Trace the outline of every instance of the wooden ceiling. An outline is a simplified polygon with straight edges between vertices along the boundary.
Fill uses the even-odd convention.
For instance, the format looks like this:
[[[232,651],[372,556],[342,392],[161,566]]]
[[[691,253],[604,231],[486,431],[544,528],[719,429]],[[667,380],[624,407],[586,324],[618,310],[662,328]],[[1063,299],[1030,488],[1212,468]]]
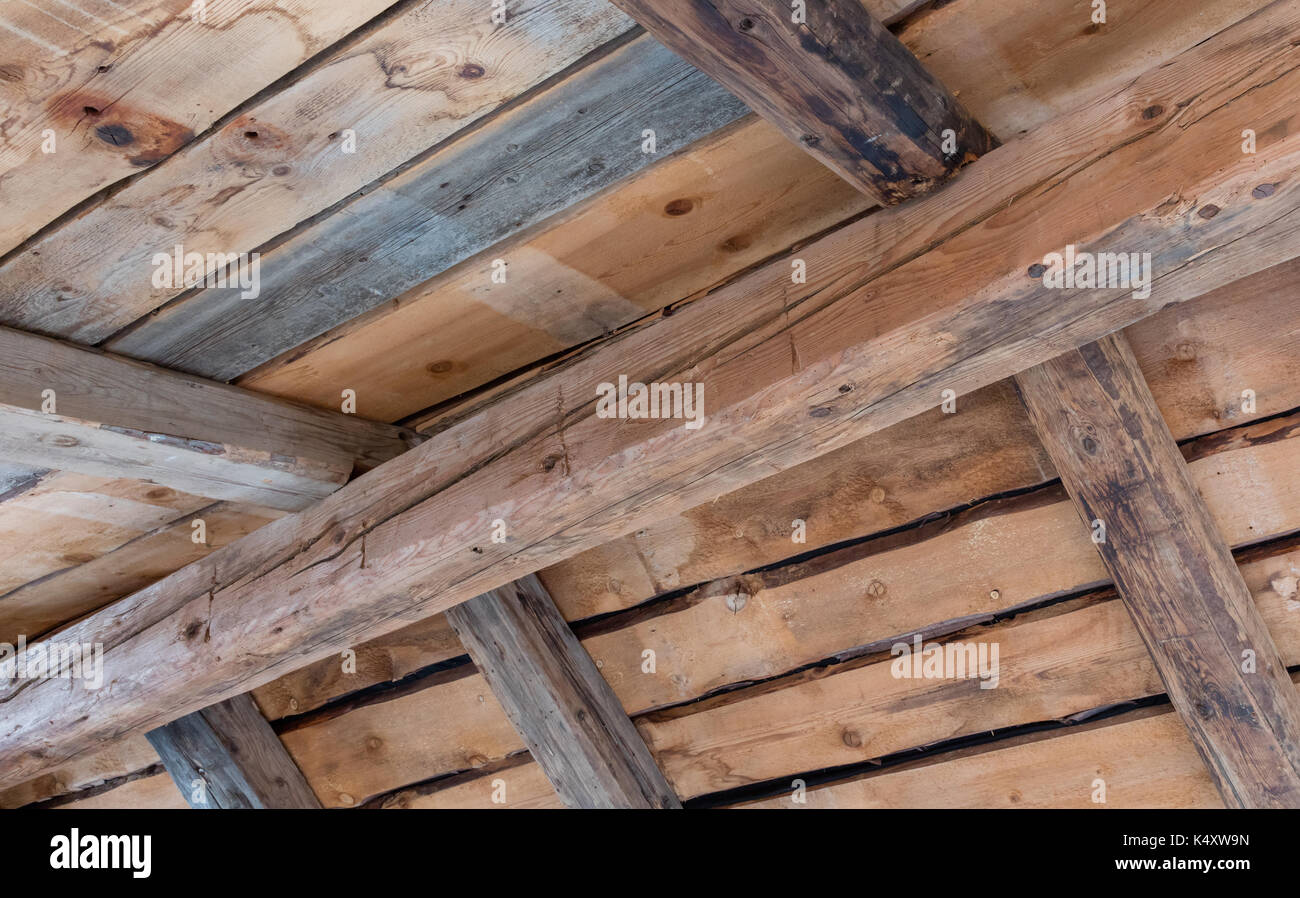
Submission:
[[[503,21],[481,0],[34,1],[0,6],[0,637],[102,642],[110,690],[70,690],[65,682],[0,682],[0,806],[157,807],[194,803],[169,777],[214,768],[210,802],[338,807],[752,806],[1092,806],[1102,778],[1110,806],[1227,806],[1300,803],[1300,704],[1287,677],[1300,662],[1300,439],[1297,68],[1300,11],[1284,0],[1111,1],[1103,23],[1076,0],[809,0],[806,23],[791,27],[785,1],[506,0]],[[890,645],[913,637],[997,642],[1004,670],[997,689],[893,677]],[[1149,298],[1124,290],[1050,291],[1037,262],[1066,245],[1150,251],[1157,280]],[[596,419],[595,385],[618,378],[703,382],[708,425]],[[258,289],[158,281],[156,254],[260,253]],[[225,740],[276,758],[255,776],[212,746]],[[1241,671],[1239,646],[1259,655],[1258,673]],[[1108,543],[1089,538],[1094,518],[1111,524]],[[934,149],[949,126],[961,151]]]

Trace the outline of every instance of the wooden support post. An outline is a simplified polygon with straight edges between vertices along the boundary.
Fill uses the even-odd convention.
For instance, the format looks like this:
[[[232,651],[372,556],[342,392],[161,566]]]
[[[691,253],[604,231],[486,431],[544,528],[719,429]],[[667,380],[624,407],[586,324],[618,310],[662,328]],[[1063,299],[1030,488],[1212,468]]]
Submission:
[[[736,94],[744,102],[861,191],[889,206],[925,192],[949,179],[962,165],[992,149],[996,141],[890,32],[870,15],[859,0],[823,0],[808,4],[804,17],[796,16],[787,0],[612,0],[663,43]]]
[[[1122,335],[1116,333],[1019,374],[1015,379],[1031,418],[1083,520],[1093,530],[1093,538],[1171,697],[1228,807],[1300,807],[1300,699],[1226,543],[1218,531]]]
[[[148,740],[161,757],[167,771],[192,809],[267,808],[320,808],[319,800],[250,695],[244,694],[190,714],[145,734]]]
[[[578,808],[677,808],[681,805],[618,699],[554,605],[552,599],[534,574],[481,595],[448,610],[449,621],[554,788],[567,806]]]

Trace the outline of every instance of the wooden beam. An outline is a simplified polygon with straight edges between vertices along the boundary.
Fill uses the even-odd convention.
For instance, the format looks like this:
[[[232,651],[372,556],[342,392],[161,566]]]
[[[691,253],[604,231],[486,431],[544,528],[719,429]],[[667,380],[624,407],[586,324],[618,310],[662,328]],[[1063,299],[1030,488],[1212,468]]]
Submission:
[[[1228,807],[1300,807],[1300,703],[1285,666],[1230,552],[1196,487],[1123,336],[1114,334],[1017,375],[1016,382],[1033,422],[1126,605],[1176,708],[1179,712]]]
[[[7,462],[96,475],[147,480],[199,496],[238,501],[287,510],[303,509],[346,483],[356,466],[367,469],[394,457],[422,439],[411,431],[339,413],[327,412],[12,329],[0,328],[0,457]]]
[[[148,733],[146,738],[158,753],[170,777],[193,809],[213,809],[320,808],[318,799],[249,694],[244,694],[192,713]]]
[[[807,4],[806,21],[796,21],[790,4],[782,0],[612,0],[670,48],[738,95],[744,102],[860,190],[888,205],[925,193],[952,177],[963,165],[991,149],[997,142],[858,0],[828,0]]]
[[[476,597],[447,611],[454,629],[536,761],[566,805],[575,808],[680,808],[680,803],[617,698],[534,574]]]
[[[434,437],[294,517],[284,519],[69,627],[61,637],[103,642],[110,689],[67,692],[40,681],[0,690],[6,714],[0,737],[0,780],[20,780],[92,747],[97,739],[159,724],[251,688],[364,639],[382,635],[642,526],[843,446],[923,410],[1083,345],[1157,311],[1300,253],[1299,135],[1289,127],[1300,85],[1300,8],[1279,1],[1100,102],[987,154],[942,192],[861,220],[799,250],[808,283],[791,285],[791,258],[778,259],[662,318],[500,391],[484,404],[447,419]],[[1068,292],[1039,283],[1034,266],[1070,242],[1083,251],[1149,250],[1154,281],[1149,295],[1127,287]],[[682,419],[612,420],[595,414],[599,386],[624,376],[631,382],[703,384],[705,426],[687,429]],[[1239,134],[1247,126],[1269,136],[1254,155],[1242,155]]]

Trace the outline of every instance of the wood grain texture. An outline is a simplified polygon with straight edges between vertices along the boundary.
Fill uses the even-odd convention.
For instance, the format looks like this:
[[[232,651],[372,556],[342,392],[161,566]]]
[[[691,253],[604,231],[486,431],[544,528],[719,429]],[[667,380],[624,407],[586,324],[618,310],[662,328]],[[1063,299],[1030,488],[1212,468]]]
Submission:
[[[688,708],[640,717],[637,723],[670,782],[684,799],[830,767],[860,763],[918,746],[1036,722],[1063,720],[1114,704],[1162,694],[1165,688],[1122,602],[1114,599],[1076,607],[1068,604],[991,627],[964,631],[957,639],[965,644],[987,642],[999,645],[999,680],[996,688],[982,689],[971,679],[906,679],[894,677],[894,658],[828,668],[737,692]],[[1281,596],[1270,589],[1256,596],[1260,610],[1292,664],[1300,659],[1297,617]]]
[[[211,377],[231,379],[371,309],[379,308],[428,280],[430,273],[447,269],[511,238],[524,238],[537,223],[741,120],[749,111],[739,99],[645,34],[578,68],[472,132],[457,137],[403,173],[275,246],[266,256],[262,303],[240,301],[237,290],[202,289],[115,337],[105,345],[123,353]],[[438,303],[442,319],[415,332],[400,326],[385,338],[391,350],[418,334],[425,342],[434,336],[449,347],[444,356],[469,350],[503,374],[537,357],[520,355],[519,338],[544,334],[567,345],[634,318],[641,306],[590,296],[594,283],[541,285],[561,274],[538,265],[538,256],[493,251],[511,265],[508,283],[495,285],[478,264],[466,292],[529,329],[482,341],[483,322],[448,302]],[[751,136],[745,152],[753,172],[693,152],[692,167],[739,183],[707,184],[687,194],[691,207],[717,201],[736,208],[717,211],[737,230],[748,222],[732,217],[753,199],[733,200],[728,194],[749,182],[764,185],[768,196],[748,233],[736,230],[720,244],[738,267],[794,242],[760,243],[754,231],[772,230],[793,217],[806,214],[809,234],[850,215],[841,200],[819,206],[818,179],[784,161],[797,153],[780,134],[770,130]],[[366,413],[389,421],[433,403],[427,400],[396,414],[386,410],[392,401],[411,402],[434,384],[453,389],[465,360],[445,357],[418,365],[418,388],[411,396],[372,389],[373,372],[340,359],[329,363],[329,375],[365,384]],[[584,257],[626,252],[628,234],[647,247],[663,222],[615,234],[605,224],[603,246],[584,246]],[[887,23],[898,19],[908,6],[888,0],[870,0],[865,6]],[[656,218],[678,218],[683,206],[676,194],[657,204]],[[673,265],[690,272],[679,234],[673,238]],[[642,152],[641,133],[649,125],[655,132],[656,152]],[[669,295],[675,278],[645,278]],[[457,341],[452,332],[462,328],[475,338]],[[657,183],[667,162],[652,166]],[[630,197],[623,194],[615,205],[625,210]],[[574,260],[574,276],[590,265]],[[570,317],[561,309],[581,301]],[[394,370],[391,356],[378,369]],[[661,209],[678,199],[670,216]]]
[[[612,690],[568,626],[535,575],[457,605],[448,612],[449,621],[552,786],[567,806],[577,808],[680,808],[679,803]]]
[[[189,806],[166,773],[154,773],[133,779],[102,791],[95,790],[92,794],[58,805],[58,809],[92,810],[99,809],[187,809]]]
[[[279,510],[226,503],[204,503],[195,510],[156,526],[150,526],[119,542],[120,537],[104,540],[102,530],[75,513],[86,505],[82,496],[64,496],[47,511],[37,513],[21,503],[0,505],[0,545],[22,541],[25,562],[58,553],[39,568],[25,564],[16,570],[12,560],[5,565],[5,573],[23,581],[0,594],[0,641],[14,642],[19,633],[34,637],[153,583],[182,566],[205,557],[212,550],[230,544],[285,514]],[[130,502],[108,501],[104,510],[118,526],[133,507]],[[206,539],[201,543],[195,543],[193,523],[202,520]],[[136,488],[145,495],[169,491],[142,482]],[[32,537],[33,531],[47,534],[38,544]],[[6,518],[18,518],[11,530]]]
[[[176,786],[194,809],[217,809],[320,808],[319,801],[250,696],[244,694],[193,713],[146,734]]]
[[[508,260],[510,276],[506,284],[492,284],[486,260],[476,258],[254,370],[241,381],[248,386],[331,408],[344,387],[356,388],[370,416],[392,421],[437,404],[679,301],[698,296],[753,264],[865,211],[872,203],[760,118],[752,115],[570,211],[551,218],[540,235],[519,234],[495,246],[488,257]],[[1020,135],[1054,116],[1096,101],[1254,10],[1264,0],[1200,0],[1195,17],[1180,14],[1181,0],[1163,0],[1111,10],[1113,21],[1137,16],[1137,27],[1081,28],[1076,0],[955,0],[900,23],[900,38],[994,133]],[[673,106],[652,115],[659,134],[678,119]],[[898,6],[867,2],[868,12],[888,23]],[[731,95],[706,79],[712,97]]]
[[[954,757],[943,756],[931,762],[808,789],[802,801],[794,801],[792,793],[737,806],[750,809],[981,808],[1070,808],[1074,809],[1223,808],[1223,803],[1176,713],[1135,712],[1095,727],[1083,726],[1008,746],[996,742],[980,751]]]
[[[889,206],[927,192],[952,177],[966,163],[990,150],[997,142],[882,24],[874,19],[858,0],[827,0],[806,6],[806,22],[794,22],[790,4],[776,0],[613,0],[654,36],[740,97],[746,104],[867,195]],[[945,132],[951,132],[953,142],[945,147]]]
[[[0,76],[0,105],[4,110],[5,127],[0,143],[0,256],[61,214],[103,188],[166,160],[239,104],[392,5],[393,0],[253,2],[207,4],[199,22],[188,0],[128,0],[96,3],[76,0],[54,4],[6,3],[0,24],[5,50]]]
[[[6,422],[0,442],[0,456],[21,463],[108,477],[122,477],[153,481],[194,495],[248,502],[283,509],[299,509],[333,491],[347,481],[355,466],[370,467],[389,459],[421,440],[416,434],[393,426],[272,399],[241,389],[184,375],[44,337],[0,327],[0,414]]]
[[[204,289],[107,343],[115,351],[221,380],[236,376],[425,282],[432,272],[445,270],[649,165],[658,156],[641,152],[641,128],[656,128],[657,154],[665,156],[746,115],[745,106],[646,35],[641,36],[492,119],[490,123],[448,143],[403,173],[276,246],[264,259],[263,297],[255,304],[241,298],[239,289]],[[367,401],[368,414],[394,418]],[[528,274],[516,266],[508,277],[525,280]]]
[[[797,685],[801,669],[884,650],[918,632],[932,639],[1005,615],[1014,609],[1106,584],[1107,572],[1063,491],[1051,490],[990,503],[897,534],[874,539],[803,562],[707,584],[683,596],[577,629],[583,645],[630,715],[691,703],[745,684],[785,677]],[[480,677],[461,668],[458,676],[441,675],[400,684],[391,692],[304,718],[283,738],[327,806],[350,806],[408,783],[428,781],[454,772],[485,769],[526,748]],[[1263,422],[1244,428],[1190,465],[1218,523],[1234,544],[1243,545],[1300,529],[1300,486],[1291,474],[1300,462],[1299,420],[1285,425]],[[1268,557],[1257,579],[1260,593],[1276,578],[1281,589],[1297,557],[1293,552]],[[644,671],[645,651],[654,652],[655,671]],[[1024,557],[1051,558],[1052,564],[1024,565]]]
[[[935,404],[943,388],[966,393],[1145,316],[1169,301],[1182,301],[1295,255],[1295,222],[1289,219],[1300,190],[1283,178],[1300,156],[1300,138],[1286,133],[1293,109],[1300,13],[1286,4],[1276,4],[1132,84],[1110,101],[985,155],[943,193],[872,216],[862,224],[891,231],[895,268],[864,275],[864,235],[852,226],[820,240],[806,252],[828,263],[792,296],[784,259],[505,396],[303,512],[272,525],[75,626],[102,633],[113,620],[105,654],[115,689],[55,699],[40,683],[4,697],[9,728],[0,737],[3,777],[22,780],[102,739],[158,724],[261,684],[368,636],[378,636],[640,526],[842,446]],[[1161,278],[1151,297],[1120,289],[1062,297],[1025,276],[1027,267],[1068,236],[1084,247],[1148,245]],[[703,383],[710,398],[709,427],[696,433],[672,419],[618,423],[591,416],[597,386],[613,373]],[[1248,123],[1280,136],[1244,159],[1236,137]],[[908,259],[910,240],[939,228],[939,245]],[[161,684],[137,660],[145,657],[177,673]],[[503,512],[512,536],[498,545],[487,538]],[[1209,220],[1191,210],[1210,199],[1222,210]],[[1262,180],[1277,186],[1266,198],[1256,189]],[[824,277],[845,276],[831,291]]]
[[[1231,807],[1300,807],[1300,705],[1284,665],[1221,534],[1188,471],[1123,336],[1112,335],[1021,373],[1015,380],[1031,417],[1078,510],[1084,526],[1092,530],[1100,520],[1106,531],[1097,548],[1154,660],[1172,703],[1181,715],[1226,804]]]
[[[750,577],[727,578],[674,601],[579,630],[584,646],[629,714],[688,702],[752,680],[786,676],[809,663],[854,656],[916,631],[933,638],[1006,613],[1009,609],[1105,582],[1106,570],[1063,492],[997,501],[914,529]],[[398,684],[395,689],[346,701],[323,714],[299,716],[282,734],[285,745],[327,806],[354,807],[410,783],[435,780],[457,771],[479,771],[488,778],[464,792],[465,800],[490,801],[497,777],[507,781],[506,806],[539,796],[518,774],[496,774],[498,764],[526,748],[482,677],[462,669]],[[1219,525],[1234,543],[1245,544],[1300,528],[1300,486],[1291,474],[1300,462],[1297,422],[1266,421],[1189,443],[1191,470]],[[1300,571],[1300,556],[1286,548],[1243,564],[1253,594],[1270,593],[1286,614],[1294,614],[1296,595],[1286,587]],[[417,633],[371,663],[411,662]],[[438,801],[423,786],[393,799],[419,806]],[[657,668],[651,676],[641,670],[647,648],[657,653]],[[1024,566],[1026,555],[1053,558],[1052,565]],[[358,671],[379,650],[358,649]],[[284,696],[273,692],[279,702],[268,716],[287,714]],[[348,682],[345,675],[321,683],[326,687]],[[337,657],[316,667],[342,667]]]
[[[628,29],[629,20],[602,0],[529,0],[511,5],[508,23],[497,27],[480,0],[431,0],[411,5],[319,62],[302,78],[246,108],[203,139],[186,146],[169,161],[82,214],[39,236],[0,266],[0,287],[7,295],[0,323],[95,344],[184,291],[184,286],[155,286],[153,256],[177,246],[200,254],[250,252],[376,181]],[[355,134],[355,153],[344,152],[345,131]]]
[[[60,472],[48,472],[0,505],[0,550],[6,561],[0,569],[0,595],[5,595],[27,583],[80,564],[209,504],[208,500],[154,484]]]

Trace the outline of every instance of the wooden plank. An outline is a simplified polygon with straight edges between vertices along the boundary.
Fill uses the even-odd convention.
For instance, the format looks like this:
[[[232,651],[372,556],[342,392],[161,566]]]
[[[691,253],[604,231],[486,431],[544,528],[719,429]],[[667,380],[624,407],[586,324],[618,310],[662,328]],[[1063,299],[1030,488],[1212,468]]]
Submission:
[[[41,776],[6,789],[0,789],[0,808],[15,808],[60,797],[73,792],[85,793],[157,765],[160,759],[143,734],[133,734],[127,738],[102,746],[94,753],[51,769]],[[164,776],[167,788],[181,806],[185,805],[169,779]]]
[[[254,388],[333,408],[340,389],[356,388],[373,417],[394,421],[447,400],[722,283],[738,272],[866,210],[872,203],[761,119],[751,115],[733,127],[643,171],[641,175],[548,222],[544,233],[518,235],[359,319],[349,322],[249,373],[242,382]],[[1113,28],[1084,28],[1089,13],[1072,0],[956,0],[901,23],[900,39],[996,134],[1022,134],[1055,115],[1088,105],[1265,4],[1260,0],[1199,0],[1196,16],[1183,15],[1182,0],[1158,0],[1109,10]],[[488,264],[493,257],[508,260],[510,276],[505,284],[492,284]],[[672,107],[657,110],[651,119],[660,133],[679,113]],[[728,92],[706,79],[705,89],[724,106]],[[868,1],[867,10],[887,22],[890,10]],[[353,256],[342,251],[330,271],[338,274]]]
[[[894,676],[894,658],[823,670],[688,708],[639,718],[638,725],[672,785],[684,799],[830,767],[859,763],[931,743],[1043,721],[1063,720],[1088,711],[1163,693],[1161,680],[1123,604],[1116,599],[1079,607],[1055,606],[1054,612],[960,634],[959,642],[998,644],[1000,672],[997,688],[981,689],[970,679],[905,679]],[[1295,614],[1271,591],[1256,596],[1264,616],[1292,664],[1300,659]]]
[[[237,380],[245,387],[331,407],[344,383],[355,388],[374,418],[397,421],[585,342],[592,341],[709,287],[867,209],[871,202],[760,120],[656,164],[628,182],[546,222],[544,230],[505,242],[298,348]],[[498,257],[508,262],[507,282],[492,284],[491,262]]]
[[[1088,702],[1121,703],[1144,697],[1144,689],[1160,690],[1159,681],[1120,602],[1112,599],[1055,617],[1022,620],[961,634],[957,639],[997,640],[1000,645],[1001,682],[996,689],[978,690],[970,682],[897,680],[889,673],[890,659],[857,667],[841,664],[758,688],[681,708],[679,719],[641,718],[643,731],[662,735],[656,755],[695,796],[774,779],[775,788],[827,766],[862,763],[892,753],[955,737],[980,735],[994,729],[1065,719],[1094,709]],[[1095,767],[1082,783],[1069,777],[1090,758],[1074,764],[1066,746],[1043,749],[1059,766],[1017,778],[1013,765],[983,785],[966,776],[970,790],[953,798],[955,806],[1076,804],[1089,803]],[[479,756],[485,772],[396,790],[376,804],[419,807],[492,807],[493,779],[505,780],[507,803],[545,800],[540,771],[530,761],[498,772],[493,755]],[[1289,656],[1300,651],[1294,603],[1271,584],[1300,561],[1294,547],[1243,560],[1242,571]],[[1200,783],[1215,806],[1218,798],[1181,725],[1173,722],[1192,764],[1190,771],[1153,782],[1144,793],[1135,770],[1103,770],[1118,806],[1127,806],[1125,795],[1176,796],[1179,782]],[[441,702],[424,710],[408,701],[387,711],[396,720],[458,720],[470,707]],[[346,772],[345,778],[395,788],[407,777],[426,773],[413,766]],[[304,764],[310,778],[329,769],[337,786],[347,784],[336,772],[342,758],[327,762],[329,734],[314,739],[319,755]],[[480,751],[491,743],[476,741],[468,729],[456,735],[463,752]],[[900,789],[895,806],[929,806],[938,796],[921,799]],[[1157,759],[1178,746],[1160,738],[1148,746]],[[929,767],[932,787],[941,790],[947,778],[940,765]],[[335,737],[348,732],[346,714],[325,726]],[[1054,744],[1076,731],[1071,729],[1054,733]],[[400,734],[371,730],[386,742]],[[1051,785],[1054,790],[1037,796],[1033,792]],[[351,725],[374,724],[362,716]]]
[[[738,806],[751,809],[918,808],[1062,808],[1085,809],[1223,808],[1223,803],[1176,713],[1135,712],[1101,726],[1088,727],[1005,747],[996,742],[982,751],[957,758],[940,758],[930,763],[807,789],[800,802],[792,799],[794,792]]]
[[[974,162],[970,173],[937,196],[883,212],[807,247],[810,281],[791,296],[788,259],[781,259],[688,306],[455,421],[434,438],[293,518],[279,522],[134,596],[106,653],[116,688],[46,706],[41,682],[7,699],[9,729],[0,736],[4,776],[20,780],[85,748],[102,728],[121,734],[245,691],[367,636],[381,635],[619,534],[834,449],[933,405],[943,389],[967,392],[1143,317],[1167,302],[1187,300],[1233,279],[1294,256],[1297,188],[1285,179],[1300,154],[1300,140],[1283,135],[1299,73],[1291,72],[1300,13],[1276,3],[1080,115],[1055,123]],[[1123,287],[1070,296],[1071,302],[1024,274],[1043,254],[1075,240],[1086,252],[1109,246],[1149,246],[1161,282],[1149,298]],[[596,389],[615,372],[706,385],[710,428],[697,433],[673,419],[610,424],[591,415]],[[178,672],[166,685],[144,684],[131,659],[144,655]],[[1248,123],[1278,137],[1244,160],[1237,137]],[[869,252],[878,228],[891,237],[889,254]],[[491,542],[492,521],[509,518],[507,541]],[[1192,211],[1212,201],[1219,211],[1208,218]],[[40,752],[25,747],[40,727]],[[103,626],[93,615],[77,627]]]
[[[216,809],[319,808],[321,804],[250,696],[244,694],[200,710],[149,732],[146,737],[158,753],[170,777],[193,809]]]
[[[965,109],[858,0],[828,0],[807,6],[803,22],[783,0],[612,0],[661,41],[740,97],[747,105],[868,196],[890,205],[927,192],[951,178],[964,164],[990,150],[997,142]]]
[[[263,297],[255,304],[241,298],[239,288],[205,288],[107,343],[115,351],[218,379],[230,379],[425,282],[431,273],[447,269],[646,166],[657,156],[641,151],[641,128],[654,126],[658,153],[669,154],[747,114],[746,107],[649,37],[643,35],[495,118],[486,126],[453,140],[408,170],[275,247],[264,257]],[[517,265],[508,277],[527,278]]]
[[[47,512],[32,514],[30,509],[0,505],[0,553],[9,544],[21,542],[25,547],[23,561],[44,560],[38,575],[26,563],[15,578],[19,582],[0,595],[0,641],[15,642],[19,633],[30,640],[63,623],[93,611],[121,597],[141,589],[215,549],[230,544],[285,514],[279,510],[224,503],[205,504],[188,513],[134,535],[114,546],[120,538],[102,539],[100,528],[82,518],[70,518],[73,511],[87,503],[80,496],[64,497]],[[109,501],[105,510],[118,525],[135,507],[134,501]],[[142,483],[129,482],[144,495],[172,491]],[[21,512],[17,531],[11,535],[7,522],[13,512]],[[202,519],[205,539],[195,543],[194,522]],[[47,534],[40,546],[33,546],[35,532]],[[5,574],[12,574],[12,562],[5,567]],[[58,534],[61,539],[53,542],[48,534]],[[58,555],[47,559],[51,549]]]
[[[23,585],[86,561],[209,504],[207,500],[164,487],[131,480],[95,478],[87,475],[50,471],[20,493],[0,504],[0,552],[7,561],[0,571],[0,597]],[[0,601],[0,619],[6,618],[7,607]]]
[[[679,803],[619,702],[534,575],[455,606],[448,613],[449,621],[552,786],[567,806],[577,808],[680,808]]]
[[[209,4],[198,21],[190,4],[127,0],[109,3],[62,3],[42,10],[42,4],[7,3],[0,23],[6,49],[0,84],[5,100],[6,128],[0,139],[0,255],[8,252],[54,218],[101,189],[152,166],[175,153],[242,102],[382,12],[394,0],[360,0],[344,4],[320,0]]]
[[[0,456],[15,462],[106,477],[123,477],[150,481],[200,496],[242,501],[283,509],[299,509],[333,491],[347,481],[356,466],[369,467],[391,458],[421,440],[417,435],[394,426],[272,399],[247,390],[191,377],[41,336],[0,327],[0,417],[6,422],[0,437]]]
[[[480,0],[428,0],[408,6],[313,66],[305,76],[251,105],[153,171],[77,217],[39,236],[0,266],[0,285],[8,296],[0,323],[95,344],[186,290],[156,278],[155,253],[202,253],[206,275],[217,263],[207,255],[249,252],[349,197],[630,28],[629,20],[602,0],[534,0],[512,7],[506,24],[498,27]]]
[[[630,714],[689,701],[753,680],[785,675],[806,665],[861,652],[863,646],[887,646],[895,636],[918,631],[937,635],[1006,613],[1008,609],[1103,582],[1108,574],[1063,492],[1052,496],[1005,500],[916,529],[749,578],[726,579],[675,601],[579,630],[584,646]],[[354,807],[408,783],[437,779],[457,771],[487,771],[526,747],[482,678],[463,669],[410,680],[392,690],[350,698],[319,714],[298,716],[281,735],[288,749],[327,806]],[[1300,527],[1300,494],[1291,474],[1300,462],[1297,422],[1267,421],[1190,443],[1191,469],[1221,528],[1238,544]],[[1287,614],[1295,613],[1284,592],[1288,576],[1300,575],[1300,555],[1275,551],[1262,562],[1247,561],[1244,570],[1255,594],[1274,589]],[[359,646],[356,665],[413,664],[415,634],[386,654]],[[292,697],[266,687],[256,694],[268,717],[300,712]],[[505,776],[507,806],[539,794],[514,774]],[[466,791],[466,800],[490,801],[494,776]],[[1054,565],[1026,567],[1021,563],[1026,554],[1052,556]],[[651,675],[642,670],[645,650],[654,650],[658,666]],[[348,682],[348,674],[327,681],[322,673],[322,688]],[[318,670],[343,667],[337,657],[318,664]],[[736,587],[748,584],[742,604]],[[414,802],[426,789],[405,796]]]
[[[630,715],[689,704],[747,683],[781,677],[835,660],[880,652],[920,631],[928,640],[1008,614],[1011,610],[1105,584],[1108,575],[1064,492],[1057,489],[986,504],[923,526],[754,575],[724,579],[679,597],[577,629],[583,645]],[[336,702],[319,714],[301,716],[281,736],[327,806],[353,806],[409,783],[433,780],[459,771],[486,770],[526,748],[481,676],[463,668],[399,683],[394,689]],[[1300,486],[1292,475],[1300,461],[1300,418],[1284,422],[1263,422],[1240,429],[1229,439],[1190,443],[1193,473],[1224,533],[1238,546],[1300,529]],[[1300,560],[1294,550],[1277,550],[1262,562],[1254,586],[1264,592]],[[1026,557],[1052,557],[1052,565],[1025,566]],[[1293,611],[1280,593],[1274,597],[1287,614]],[[654,669],[646,671],[646,651],[653,652]],[[697,734],[706,744],[711,737],[703,726]]]
[[[104,790],[93,790],[93,794],[57,805],[58,809],[92,810],[97,809],[185,809],[189,807],[167,774],[156,773],[136,778]]]
[[[1181,715],[1226,804],[1231,807],[1300,807],[1300,704],[1279,653],[1151,395],[1123,336],[1112,335],[1021,373],[1015,380],[1030,415],[1086,527],[1093,532],[1101,521],[1105,539],[1093,539],[1153,659],[1172,702]]]

